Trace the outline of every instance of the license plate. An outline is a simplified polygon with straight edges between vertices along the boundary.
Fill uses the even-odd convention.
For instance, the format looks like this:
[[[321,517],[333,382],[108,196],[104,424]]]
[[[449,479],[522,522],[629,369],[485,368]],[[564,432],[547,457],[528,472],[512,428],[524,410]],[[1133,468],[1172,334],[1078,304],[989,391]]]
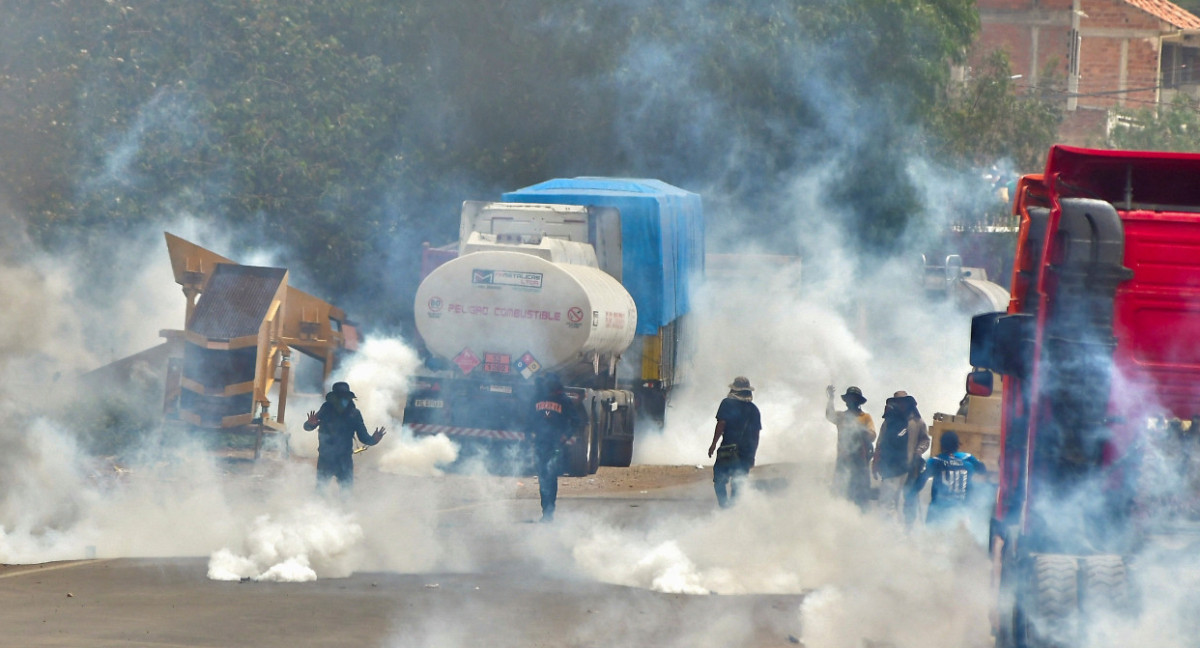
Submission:
[[[423,408],[444,408],[444,401],[439,399],[414,399],[413,403],[414,407]]]

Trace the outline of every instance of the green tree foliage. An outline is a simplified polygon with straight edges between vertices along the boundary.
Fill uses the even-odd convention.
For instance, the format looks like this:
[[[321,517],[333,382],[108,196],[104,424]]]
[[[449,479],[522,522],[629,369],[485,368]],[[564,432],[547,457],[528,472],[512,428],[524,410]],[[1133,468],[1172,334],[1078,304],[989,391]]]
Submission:
[[[705,192],[714,216],[737,213],[744,233],[778,244],[779,190],[801,174],[831,169],[822,197],[868,246],[887,247],[921,205],[905,167],[922,149],[921,128],[927,121],[965,133],[987,122],[960,123],[938,113],[951,61],[960,61],[979,24],[970,0],[853,0],[638,3],[573,0],[408,0],[124,0],[0,0],[7,21],[0,28],[0,188],[45,246],[64,246],[101,233],[130,234],[182,212],[223,224],[248,248],[268,244],[287,251],[323,295],[374,321],[399,321],[410,308],[422,241],[445,243],[455,235],[458,204],[552,177],[589,174],[655,177]],[[98,252],[94,265],[98,276],[110,270],[110,259]]]
[[[998,159],[1008,158],[1014,161],[1019,169],[1029,172],[1037,171],[1044,163],[1044,155],[1054,141],[1062,117],[1061,102],[1055,100],[1052,82],[1042,84],[1044,89],[1036,92],[1019,93],[1005,52],[997,50],[987,57],[983,65],[962,85],[949,87],[942,102],[932,113],[930,132],[937,138],[936,144],[947,157],[978,167],[984,167]]]
[[[1180,92],[1175,96],[1170,104],[1159,109],[1148,108],[1120,111],[1121,122],[1110,131],[1108,145],[1115,149],[1190,152],[1200,152],[1200,103]]]

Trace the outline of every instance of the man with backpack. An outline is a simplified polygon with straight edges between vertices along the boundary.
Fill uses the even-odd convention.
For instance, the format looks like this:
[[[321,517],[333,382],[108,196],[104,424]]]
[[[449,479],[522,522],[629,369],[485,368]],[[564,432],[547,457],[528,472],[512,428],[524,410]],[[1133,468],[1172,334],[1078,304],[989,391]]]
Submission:
[[[930,439],[925,422],[921,419],[916,400],[904,391],[897,391],[892,398],[886,400],[881,428],[872,463],[872,473],[880,482],[879,502],[886,517],[909,524],[915,519],[917,500],[912,496],[905,498],[906,485],[911,485],[924,464],[923,455],[930,445]]]
[[[730,391],[719,407],[716,415],[717,421],[712,442],[708,451],[709,458],[716,452],[716,459],[713,469],[715,490],[719,506],[727,509],[737,498],[739,489],[754,464],[761,426],[760,412],[752,400],[754,390],[747,377],[737,376],[729,386]]]

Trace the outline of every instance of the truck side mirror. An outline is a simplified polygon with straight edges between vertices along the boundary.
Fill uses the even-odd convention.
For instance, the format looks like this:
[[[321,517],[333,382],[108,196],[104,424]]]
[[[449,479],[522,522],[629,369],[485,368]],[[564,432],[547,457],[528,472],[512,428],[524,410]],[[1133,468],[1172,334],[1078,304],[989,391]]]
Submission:
[[[978,315],[972,318],[972,333],[970,349],[970,361],[972,366],[986,368],[1002,374],[1026,377],[1032,366],[1032,359],[1034,316],[1027,314],[1008,314],[1000,312]]]
[[[968,374],[966,382],[966,390],[969,395],[985,397],[992,395],[994,387],[993,382],[993,373],[989,370],[976,370]]]
[[[994,360],[995,334],[996,322],[1006,314],[1002,312],[993,312],[977,315],[972,318],[969,360],[972,366],[979,367],[993,368],[995,364]]]

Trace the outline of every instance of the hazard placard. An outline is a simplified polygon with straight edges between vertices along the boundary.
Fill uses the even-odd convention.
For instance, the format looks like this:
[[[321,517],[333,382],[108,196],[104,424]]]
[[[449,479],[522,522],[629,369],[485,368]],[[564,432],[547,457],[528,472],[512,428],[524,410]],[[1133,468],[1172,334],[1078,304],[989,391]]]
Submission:
[[[531,353],[525,352],[513,365],[515,368],[524,378],[528,379],[541,370],[541,365]]]
[[[468,348],[464,348],[460,353],[453,358],[453,362],[462,370],[464,374],[468,374],[480,364],[480,359]]]
[[[483,371],[494,373],[510,373],[512,368],[511,355],[498,353],[484,352]]]

